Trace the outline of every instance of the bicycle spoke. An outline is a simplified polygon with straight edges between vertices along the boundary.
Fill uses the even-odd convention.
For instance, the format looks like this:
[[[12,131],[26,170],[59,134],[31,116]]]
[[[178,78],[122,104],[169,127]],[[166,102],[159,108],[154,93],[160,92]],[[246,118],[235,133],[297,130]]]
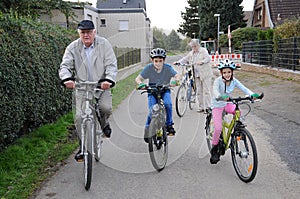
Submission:
[[[256,147],[253,139],[250,133],[245,129],[239,129],[239,130],[233,137],[231,148],[233,165],[237,174],[242,181],[247,182],[251,182],[254,178],[256,174],[257,170],[257,164],[258,164]]]

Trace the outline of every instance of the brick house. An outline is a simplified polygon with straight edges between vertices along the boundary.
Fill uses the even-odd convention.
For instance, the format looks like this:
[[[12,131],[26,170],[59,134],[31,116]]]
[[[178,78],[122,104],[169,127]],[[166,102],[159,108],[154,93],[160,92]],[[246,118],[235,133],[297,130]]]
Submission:
[[[252,27],[269,28],[273,28],[277,25],[282,23],[287,19],[299,18],[300,16],[300,1],[298,0],[255,0],[254,5],[252,18],[251,16],[251,22],[250,22]]]

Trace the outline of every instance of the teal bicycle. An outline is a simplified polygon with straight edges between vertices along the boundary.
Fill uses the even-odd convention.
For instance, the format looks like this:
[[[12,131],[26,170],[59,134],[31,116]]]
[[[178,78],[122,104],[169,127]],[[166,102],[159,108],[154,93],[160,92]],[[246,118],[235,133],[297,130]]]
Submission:
[[[177,116],[182,117],[185,113],[187,109],[187,105],[192,110],[194,105],[196,102],[196,86],[194,78],[194,66],[190,64],[180,64],[183,68],[182,81],[177,91],[175,104]]]

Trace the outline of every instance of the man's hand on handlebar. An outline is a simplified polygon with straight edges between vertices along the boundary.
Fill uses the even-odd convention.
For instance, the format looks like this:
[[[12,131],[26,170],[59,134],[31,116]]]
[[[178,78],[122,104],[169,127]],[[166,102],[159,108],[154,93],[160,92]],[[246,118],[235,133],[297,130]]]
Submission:
[[[111,88],[112,83],[111,83],[107,81],[104,81],[100,83],[100,89],[106,90],[110,88]]]
[[[66,88],[74,89],[75,87],[75,82],[71,80],[67,80],[69,81],[65,81],[64,84]]]

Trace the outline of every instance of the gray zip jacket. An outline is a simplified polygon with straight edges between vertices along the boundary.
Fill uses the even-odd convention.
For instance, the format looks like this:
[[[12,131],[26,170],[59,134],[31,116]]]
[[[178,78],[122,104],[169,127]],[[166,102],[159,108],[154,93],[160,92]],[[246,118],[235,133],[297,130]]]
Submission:
[[[96,36],[93,46],[94,44],[93,54],[91,58],[91,63],[93,74],[93,81],[97,81],[104,78],[109,79],[115,82],[118,71],[117,64],[117,60],[111,45],[108,40],[102,37]],[[88,62],[83,43],[79,38],[68,45],[63,56],[59,71],[59,76],[61,80],[64,80],[71,77],[75,77],[77,81],[87,81],[88,77]]]

